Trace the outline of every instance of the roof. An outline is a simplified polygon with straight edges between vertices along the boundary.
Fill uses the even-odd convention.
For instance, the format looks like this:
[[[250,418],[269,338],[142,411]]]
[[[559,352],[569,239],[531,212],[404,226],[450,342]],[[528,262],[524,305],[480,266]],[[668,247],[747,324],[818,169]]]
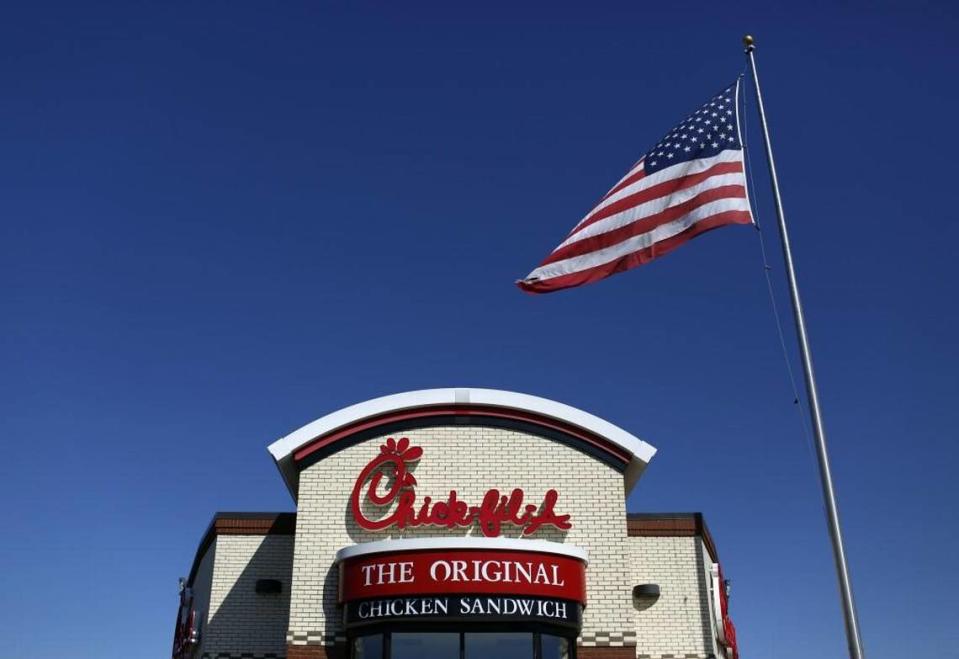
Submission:
[[[408,422],[415,417],[447,415],[511,418],[519,422],[548,428],[553,431],[575,436],[623,460],[627,493],[632,488],[656,451],[654,447],[619,427],[584,411],[555,401],[521,393],[479,388],[446,388],[406,392],[378,398],[353,405],[322,417],[275,441],[268,448],[292,496],[296,499],[299,469],[297,463],[302,457],[319,448],[327,450],[334,443],[351,435],[400,420]]]
[[[203,535],[197,549],[191,568],[187,583],[192,585],[201,562],[204,556],[218,535],[294,535],[296,514],[291,512],[216,512]]]
[[[713,539],[702,514],[698,512],[691,513],[627,513],[627,532],[630,537],[688,537],[697,536],[701,537],[713,561],[718,561],[718,554]]]

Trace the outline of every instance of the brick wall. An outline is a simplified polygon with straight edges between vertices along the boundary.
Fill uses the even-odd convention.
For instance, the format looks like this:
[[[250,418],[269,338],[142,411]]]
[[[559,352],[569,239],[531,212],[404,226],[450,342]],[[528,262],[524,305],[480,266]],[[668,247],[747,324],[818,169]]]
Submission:
[[[219,535],[215,541],[215,556],[206,627],[203,632],[202,657],[254,657],[259,658],[286,656],[285,632],[288,625],[293,548],[293,535]],[[257,594],[255,590],[257,579],[276,579],[282,583],[282,594]]]
[[[635,649],[632,647],[590,647],[582,646],[577,649],[577,659],[635,659]]]
[[[715,652],[708,599],[708,566],[709,556],[701,536],[683,536],[679,537],[632,537],[628,538],[631,561],[632,585],[645,584],[656,584],[660,586],[660,596],[654,601],[636,601],[633,606],[637,641],[636,656],[643,659],[670,657],[705,658]]]
[[[564,533],[550,526],[529,537],[575,544],[589,551],[587,598],[581,642],[585,644],[633,645],[636,629],[631,606],[623,476],[615,470],[577,450],[550,440],[513,430],[468,426],[456,426],[399,432],[425,451],[413,472],[418,482],[417,497],[446,498],[450,489],[458,490],[460,498],[475,504],[489,488],[495,487],[507,492],[516,487],[524,488],[529,499],[539,503],[547,489],[554,488],[560,492],[556,512],[571,514],[572,530]],[[403,531],[370,532],[360,529],[349,514],[348,499],[356,476],[377,453],[386,436],[365,441],[340,451],[304,469],[300,475],[293,572],[294,581],[287,639],[291,646],[326,645],[345,640],[340,611],[336,605],[337,575],[332,565],[336,550],[360,542],[405,537],[480,535],[476,528],[449,530],[422,528]],[[520,530],[506,526],[504,535],[518,536]]]
[[[349,655],[347,647],[341,644],[334,646],[310,645],[298,645],[290,644],[287,650],[286,659],[346,659]]]

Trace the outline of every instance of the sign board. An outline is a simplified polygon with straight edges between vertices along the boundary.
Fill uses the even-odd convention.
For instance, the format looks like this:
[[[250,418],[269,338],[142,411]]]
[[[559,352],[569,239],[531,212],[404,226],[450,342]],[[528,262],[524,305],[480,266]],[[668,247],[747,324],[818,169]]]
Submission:
[[[424,497],[422,501],[417,500],[415,489],[417,482],[409,467],[423,455],[423,448],[411,446],[408,438],[401,438],[398,442],[391,436],[380,448],[380,452],[360,473],[354,485],[350,499],[351,516],[361,528],[374,531],[395,527],[402,529],[410,527],[431,526],[446,528],[469,527],[477,522],[481,532],[488,537],[500,536],[503,524],[521,526],[523,535],[530,535],[543,526],[552,526],[561,530],[571,529],[570,516],[557,514],[554,509],[559,497],[555,489],[548,490],[539,505],[527,502],[523,489],[515,488],[507,495],[494,488],[487,491],[479,505],[472,505],[460,499],[456,491],[452,489],[445,501]],[[368,507],[384,509],[384,514],[377,516],[364,511],[364,502]],[[380,491],[385,477],[385,491]]]
[[[344,620],[347,628],[386,622],[506,622],[535,621],[570,627],[578,629],[581,625],[582,607],[579,603],[562,599],[504,595],[433,595],[379,599],[348,602],[344,608]]]
[[[566,599],[582,603],[586,602],[585,564],[573,557],[538,552],[489,549],[462,550],[412,551],[364,555],[342,561],[340,569],[340,601],[414,595],[451,594],[515,594]]]

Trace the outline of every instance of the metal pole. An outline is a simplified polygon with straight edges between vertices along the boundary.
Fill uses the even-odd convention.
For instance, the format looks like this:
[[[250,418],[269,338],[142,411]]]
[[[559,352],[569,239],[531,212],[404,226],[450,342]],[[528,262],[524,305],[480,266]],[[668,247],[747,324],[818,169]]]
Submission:
[[[752,72],[777,215],[778,223],[802,361],[804,369],[805,383],[814,433],[822,489],[842,603],[850,659],[863,659],[864,655],[843,542],[838,510],[832,478],[807,332],[797,284],[790,244],[765,114],[754,54],[755,47],[753,37],[746,35],[743,41]]]

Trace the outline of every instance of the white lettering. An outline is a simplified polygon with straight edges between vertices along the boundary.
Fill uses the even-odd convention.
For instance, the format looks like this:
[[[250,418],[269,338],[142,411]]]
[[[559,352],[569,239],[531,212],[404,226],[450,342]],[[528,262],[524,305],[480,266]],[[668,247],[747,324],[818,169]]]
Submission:
[[[413,582],[415,578],[413,572],[413,562],[399,562],[400,571],[398,583],[409,583]]]
[[[502,575],[501,571],[497,569],[491,575],[488,569],[492,566],[499,567],[499,562],[495,561],[487,561],[482,564],[481,575],[483,581],[492,582],[496,582],[501,581]]]
[[[534,583],[538,584],[542,583],[549,584],[549,580],[546,572],[545,567],[542,563],[538,563]]]
[[[565,585],[565,580],[560,580],[558,572],[559,568],[558,564],[551,564],[553,579],[553,585],[560,587]]]
[[[371,586],[371,576],[374,565],[365,565],[361,567],[364,578],[364,586]]]
[[[445,581],[449,580],[451,572],[450,564],[444,560],[438,560],[433,563],[430,568],[430,578],[434,581]],[[443,576],[438,576],[439,568],[443,568]]]
[[[556,617],[566,619],[566,602],[556,602],[555,605],[557,609]]]
[[[515,562],[516,574],[516,582],[519,583],[525,582],[526,583],[531,583],[532,577],[532,562],[525,563],[525,569],[523,563]],[[522,574],[523,580],[519,579]]]
[[[458,615],[481,616],[518,616],[561,619],[567,619],[568,611],[568,603],[560,600],[485,596],[487,597],[459,597]],[[361,620],[384,617],[445,616],[449,614],[449,599],[442,597],[421,598],[417,597],[363,601],[356,604],[356,617]]]
[[[377,584],[380,585],[384,583],[394,583],[395,579],[396,563],[391,562],[389,563],[381,563],[376,565],[378,578]]]

